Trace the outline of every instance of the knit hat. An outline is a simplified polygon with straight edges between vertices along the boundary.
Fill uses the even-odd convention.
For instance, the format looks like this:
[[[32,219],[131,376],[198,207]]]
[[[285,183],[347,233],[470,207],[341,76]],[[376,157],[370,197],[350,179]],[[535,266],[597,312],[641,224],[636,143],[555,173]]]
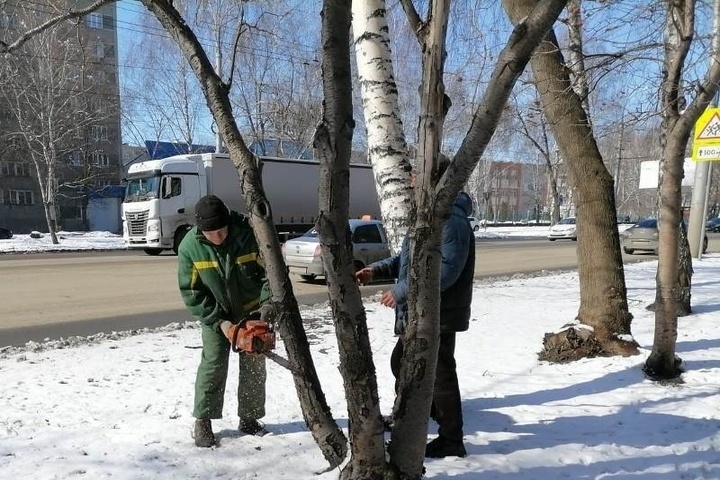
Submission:
[[[208,195],[199,199],[195,207],[195,219],[198,230],[203,231],[209,231],[218,230],[228,225],[230,216],[227,208],[221,199],[214,195]]]

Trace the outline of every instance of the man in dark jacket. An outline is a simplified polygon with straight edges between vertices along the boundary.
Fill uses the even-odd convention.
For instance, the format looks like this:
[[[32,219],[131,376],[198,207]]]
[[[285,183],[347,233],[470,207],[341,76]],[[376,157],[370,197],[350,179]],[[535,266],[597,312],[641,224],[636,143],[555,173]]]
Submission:
[[[452,208],[450,217],[444,225],[441,246],[442,260],[440,276],[441,302],[440,325],[440,340],[431,415],[439,423],[438,436],[426,446],[426,457],[437,458],[449,456],[465,457],[466,453],[463,441],[463,425],[462,408],[454,356],[456,332],[468,330],[470,318],[475,259],[475,239],[468,218],[472,211],[472,201],[466,193],[460,192]],[[403,347],[403,337],[408,315],[407,297],[408,293],[409,241],[406,235],[399,255],[372,264],[356,273],[357,280],[365,284],[374,277],[396,278],[397,282],[392,288],[382,294],[380,303],[396,310],[395,332],[399,337],[391,357],[391,369],[397,379],[399,373]]]
[[[264,269],[252,229],[246,218],[234,212],[230,213],[224,203],[217,196],[209,195],[197,201],[195,212],[196,226],[190,230],[181,243],[178,252],[178,280],[181,296],[189,312],[200,321],[202,333],[202,355],[196,378],[193,415],[196,419],[193,432],[195,444],[200,447],[215,446],[215,438],[212,431],[211,420],[221,418],[231,345],[228,335],[229,328],[260,307],[261,303],[270,297]],[[266,370],[264,356],[239,352],[238,412],[240,430],[248,434],[261,435],[267,432],[259,419],[265,415],[265,392]]]

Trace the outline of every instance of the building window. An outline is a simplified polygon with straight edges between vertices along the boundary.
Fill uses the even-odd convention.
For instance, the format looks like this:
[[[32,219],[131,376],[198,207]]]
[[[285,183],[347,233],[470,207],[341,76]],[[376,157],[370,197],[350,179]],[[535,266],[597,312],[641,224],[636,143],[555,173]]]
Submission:
[[[30,177],[30,169],[28,163],[18,162],[0,162],[0,176]]]
[[[86,16],[86,25],[90,28],[103,29],[107,29],[111,30],[115,29],[115,17],[108,15],[102,15],[98,13],[91,13]]]
[[[7,190],[6,203],[13,205],[34,205],[34,199],[33,192],[29,190]]]
[[[83,159],[82,152],[79,150],[73,150],[68,156],[68,161],[70,165],[75,167],[79,167],[83,166]]]
[[[102,167],[106,167],[110,166],[110,163],[108,154],[103,153],[99,152],[93,152],[92,155],[92,161],[94,165]]]
[[[112,181],[110,180],[99,180],[96,182],[96,186],[99,188],[107,187],[112,185]]]
[[[115,29],[115,19],[113,16],[107,15],[103,15],[102,18],[103,23],[103,27],[104,29],[113,30]]]
[[[86,18],[86,25],[90,28],[96,28],[98,29],[103,28],[103,16],[98,13],[90,13]]]
[[[96,43],[94,46],[94,54],[96,58],[100,59],[105,58],[105,45],[102,43]]]
[[[6,148],[10,151],[14,151],[21,150],[23,146],[23,141],[20,137],[16,135],[6,140]]]
[[[15,176],[19,176],[26,177],[30,176],[30,174],[28,166],[26,163],[18,162],[14,162]]]
[[[107,80],[107,77],[106,72],[102,71],[103,70],[99,70],[94,72],[89,75],[89,78],[93,84],[94,85],[102,85],[106,84]]]
[[[0,28],[12,30],[16,29],[17,25],[17,17],[13,14],[9,14],[3,11],[0,15]]]
[[[108,139],[107,132],[107,127],[105,126],[94,125],[92,128],[91,135],[93,140],[96,141],[106,140]]]
[[[99,114],[107,114],[109,110],[105,99],[101,98],[91,98],[91,107],[93,111]]]

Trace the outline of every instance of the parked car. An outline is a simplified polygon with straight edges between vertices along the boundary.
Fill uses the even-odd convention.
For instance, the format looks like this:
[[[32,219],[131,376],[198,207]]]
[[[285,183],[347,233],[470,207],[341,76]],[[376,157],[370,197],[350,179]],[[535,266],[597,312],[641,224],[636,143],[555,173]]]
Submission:
[[[290,273],[296,274],[306,281],[310,281],[316,278],[325,276],[321,253],[320,240],[317,230],[313,228],[300,237],[286,241],[282,248],[284,260],[289,269]],[[352,235],[353,250],[355,269],[358,270],[375,261],[387,258],[391,255],[386,233],[381,222],[376,220],[368,220],[350,219],[349,224]]]
[[[13,233],[10,229],[2,227],[0,227],[0,240],[5,239],[10,239],[13,237]]]
[[[707,221],[705,229],[707,230],[705,231],[716,232],[720,232],[720,217],[716,217]]]
[[[658,237],[657,218],[641,220],[621,233],[621,243],[623,250],[626,254],[632,254],[638,251],[651,252],[657,256],[658,250]],[[708,237],[704,234],[702,251],[705,253],[708,247]]]
[[[477,220],[476,218],[471,216],[472,217],[468,217],[468,219],[470,223],[471,229],[472,227],[473,232],[475,232],[479,231],[480,227],[480,225]]]
[[[553,241],[560,239],[569,239],[577,242],[576,221],[575,217],[568,217],[561,220],[550,228],[548,236],[548,240]]]

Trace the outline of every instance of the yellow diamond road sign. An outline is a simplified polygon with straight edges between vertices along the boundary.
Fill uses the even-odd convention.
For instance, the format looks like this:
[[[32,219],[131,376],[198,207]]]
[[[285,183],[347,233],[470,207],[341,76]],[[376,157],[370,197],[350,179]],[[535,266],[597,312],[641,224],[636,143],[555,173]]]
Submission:
[[[708,108],[698,119],[695,124],[694,128],[692,152],[692,159],[695,161],[720,161],[720,108]]]

